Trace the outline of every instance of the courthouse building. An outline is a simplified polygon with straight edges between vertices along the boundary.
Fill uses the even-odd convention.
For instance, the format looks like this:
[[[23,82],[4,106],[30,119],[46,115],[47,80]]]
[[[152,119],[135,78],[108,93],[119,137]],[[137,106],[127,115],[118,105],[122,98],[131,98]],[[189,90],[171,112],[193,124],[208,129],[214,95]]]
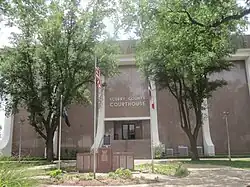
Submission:
[[[145,78],[135,65],[135,56],[134,51],[135,41],[121,41],[122,53],[119,60],[119,73],[115,76],[111,78],[102,77],[102,82],[106,83],[99,93],[98,109],[97,142],[97,146],[103,146],[103,135],[110,135],[111,139],[111,145],[114,151],[123,151],[134,152],[136,158],[150,158],[150,136],[152,135],[154,146],[160,143],[164,144],[169,156],[184,156],[189,153],[190,147],[188,138],[181,128],[178,110],[176,101],[172,95],[166,90],[160,90],[155,89],[155,83],[151,82],[152,89],[151,93],[154,106],[150,102],[148,87],[148,83]],[[249,85],[250,81],[250,51],[248,39],[246,37],[245,42],[245,47],[238,50],[230,59],[235,65],[229,72],[222,72],[212,76],[211,78],[221,78],[227,81],[228,85],[221,88],[214,92],[213,96],[206,101],[208,107],[203,112],[205,117],[203,126],[199,134],[198,141],[199,151],[208,156],[210,156],[227,153],[227,138],[225,121],[223,118],[223,112],[229,112],[228,119],[232,154],[242,155],[243,154],[250,154],[250,89]],[[65,157],[73,156],[76,152],[85,152],[90,150],[93,145],[93,106],[82,106],[77,104],[70,106],[68,113],[69,119],[71,123],[71,128],[63,123],[62,136],[62,155]],[[27,155],[36,156],[43,156],[45,144],[43,139],[25,121],[21,128],[21,135],[22,153]],[[13,127],[11,130],[10,143],[12,146],[12,153],[17,154],[20,141],[20,120],[26,111],[22,111],[15,115],[10,122]],[[55,137],[55,145],[58,144]]]

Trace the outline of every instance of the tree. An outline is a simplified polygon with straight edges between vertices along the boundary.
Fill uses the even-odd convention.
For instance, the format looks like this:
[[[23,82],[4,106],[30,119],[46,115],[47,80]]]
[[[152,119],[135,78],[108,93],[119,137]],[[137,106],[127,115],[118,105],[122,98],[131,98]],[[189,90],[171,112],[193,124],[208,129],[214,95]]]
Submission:
[[[233,35],[239,35],[245,27],[246,22],[243,16],[249,13],[249,9],[238,6],[234,0],[224,1],[213,0],[207,1],[162,0],[154,1],[145,0],[136,2],[122,2],[123,17],[122,22],[128,30],[132,27],[137,33],[140,39],[137,50],[137,63],[147,77],[156,81],[158,88],[163,89],[167,88],[177,101],[180,118],[180,126],[186,134],[190,143],[193,161],[199,159],[197,148],[197,139],[202,123],[202,112],[204,99],[211,97],[213,92],[218,88],[226,84],[225,80],[217,80],[211,79],[211,75],[217,72],[230,70],[233,64],[225,59],[234,52],[235,48],[231,39]]]
[[[98,59],[98,65],[105,76],[110,76],[116,72],[116,59],[117,49],[106,35],[104,28],[103,19],[112,11],[110,4],[105,0],[98,3],[90,2],[88,6],[84,8],[81,7],[80,1],[75,0],[69,1],[13,1],[7,15],[12,25],[17,27],[20,32],[13,34],[12,43],[13,47],[3,49],[0,69],[1,77],[0,82],[1,94],[5,101],[8,114],[13,113],[17,113],[19,108],[25,108],[29,114],[28,118],[30,124],[45,141],[47,153],[47,158],[50,162],[53,158],[53,136],[59,122],[60,95],[63,95],[63,106],[67,106],[73,103],[78,103],[85,104],[90,102],[90,89],[94,79],[94,56],[96,55]]]
[[[7,11],[9,3],[8,1],[4,0],[0,0],[0,22],[1,26],[0,27],[0,32],[1,30],[1,29],[3,25],[2,24],[2,20],[3,22],[4,18],[3,14]]]
[[[2,137],[2,126],[0,124],[0,140]]]

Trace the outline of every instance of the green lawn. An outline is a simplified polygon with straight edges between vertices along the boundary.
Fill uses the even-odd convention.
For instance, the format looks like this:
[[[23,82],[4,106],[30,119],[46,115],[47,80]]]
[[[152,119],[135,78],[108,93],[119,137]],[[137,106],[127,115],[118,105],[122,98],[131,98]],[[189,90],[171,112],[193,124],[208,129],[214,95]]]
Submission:
[[[154,164],[154,173],[159,174],[172,176],[183,177],[187,176],[189,173],[188,169],[181,163],[179,162],[167,162],[169,163],[159,164]],[[152,165],[150,164],[143,164],[139,165],[136,165],[135,168],[136,171],[147,172],[152,172]]]
[[[223,166],[227,166],[235,168],[250,169],[250,159],[244,159],[240,160],[235,160],[231,161],[225,160],[208,160],[192,161],[182,161],[182,163],[190,165],[197,165],[195,164],[204,165],[210,165]]]
[[[30,168],[34,166],[39,166],[42,164],[46,164],[43,162],[23,163],[6,161],[1,161],[0,166],[0,186],[13,187],[21,187],[19,186],[26,187],[33,187],[38,186],[39,182],[39,181],[32,178],[34,176],[40,175],[45,173],[45,170],[28,170],[28,168]]]
[[[0,161],[0,168],[4,166],[6,167],[11,166],[9,167],[22,168],[27,168],[35,166],[37,166],[45,165],[50,164],[48,162],[44,161],[31,162],[27,161],[23,162],[11,161]]]

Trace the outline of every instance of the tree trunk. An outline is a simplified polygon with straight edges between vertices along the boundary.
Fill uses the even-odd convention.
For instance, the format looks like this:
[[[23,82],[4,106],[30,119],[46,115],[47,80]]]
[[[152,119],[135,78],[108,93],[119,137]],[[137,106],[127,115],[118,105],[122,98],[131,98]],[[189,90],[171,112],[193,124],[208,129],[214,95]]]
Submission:
[[[189,138],[191,149],[191,159],[193,160],[197,160],[195,161],[199,160],[199,157],[197,149],[197,140],[192,134]]]
[[[54,158],[53,147],[53,135],[48,134],[46,142],[46,152],[47,160],[51,162],[51,160],[52,162]]]

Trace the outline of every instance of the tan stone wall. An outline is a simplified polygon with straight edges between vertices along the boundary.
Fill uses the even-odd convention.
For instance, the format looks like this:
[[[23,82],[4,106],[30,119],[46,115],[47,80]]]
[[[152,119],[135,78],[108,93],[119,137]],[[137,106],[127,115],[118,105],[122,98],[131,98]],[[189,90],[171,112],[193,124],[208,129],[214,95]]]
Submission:
[[[227,141],[225,120],[223,120],[223,111],[229,111],[229,115],[228,120],[230,133],[231,145],[231,150],[233,154],[237,154],[250,153],[250,100],[247,81],[246,77],[245,62],[235,62],[235,67],[229,72],[223,72],[212,77],[217,78],[222,78],[228,82],[228,85],[222,88],[218,89],[208,101],[209,105],[209,113],[210,127],[212,140],[215,146],[216,154],[227,153]]]
[[[171,94],[169,91],[165,90],[160,90],[162,91],[157,91],[157,103],[158,115],[158,119],[159,137],[161,142],[168,148],[173,148],[176,155],[177,151],[177,147],[182,145],[185,146],[190,146],[189,140],[188,139],[185,133],[182,129],[180,124],[180,120],[178,108],[176,100]],[[202,145],[202,141],[201,137],[202,133],[200,129],[199,134],[198,141],[197,145],[200,146]]]
[[[69,108],[68,113],[69,119],[72,127],[68,127],[63,121],[62,128],[62,155],[66,157],[71,157],[72,152],[78,151],[79,152],[84,152],[89,150],[93,143],[93,107],[91,106],[73,105]]]
[[[222,88],[215,92],[209,100],[209,111],[210,127],[212,139],[215,145],[216,153],[226,153],[226,137],[225,124],[222,118],[222,114],[224,110],[230,111],[229,121],[232,149],[232,154],[240,154],[250,152],[250,126],[249,122],[250,106],[250,101],[247,84],[244,62],[238,62],[233,70],[230,72],[221,73],[220,76],[229,82],[228,86]],[[146,81],[134,66],[122,66],[120,70],[121,74],[111,79],[107,80],[106,95],[106,117],[149,117],[148,93]],[[63,122],[62,139],[62,155],[72,154],[70,152],[78,150],[80,152],[89,150],[93,142],[93,106],[72,105],[68,112],[69,118],[72,126],[68,127]],[[160,141],[168,147],[174,148],[177,153],[177,145],[189,145],[188,139],[180,126],[178,109],[175,99],[167,90],[157,91],[158,123]],[[144,130],[143,139],[134,141],[112,142],[115,150],[122,150],[135,151],[138,158],[150,158],[150,131],[149,124],[141,126]],[[33,156],[43,156],[44,152],[44,142],[31,126],[26,121],[22,130],[22,146],[26,153]],[[145,106],[127,107],[110,107],[109,101],[110,97],[137,96],[145,96]],[[13,150],[17,155],[19,142],[19,126],[20,116],[27,116],[26,111],[21,111],[16,116],[15,114],[13,136]],[[106,130],[110,131],[113,127],[113,122],[105,122]],[[202,131],[200,131],[199,136],[198,145],[202,145],[201,137]]]
[[[149,115],[148,87],[146,82],[142,74],[138,70],[135,66],[121,66],[119,69],[120,73],[114,77],[107,80],[107,84],[105,94],[105,108],[106,106],[105,114],[106,118],[123,117],[148,117]]]
[[[22,126],[21,127],[21,150],[22,156],[42,156],[44,155],[45,145],[45,141],[41,137],[28,122],[27,117],[28,115],[26,111],[22,109],[20,109],[19,113],[14,116],[13,136],[12,148],[12,152],[13,156],[17,156],[19,152],[20,138],[20,131],[21,119],[25,119]]]

